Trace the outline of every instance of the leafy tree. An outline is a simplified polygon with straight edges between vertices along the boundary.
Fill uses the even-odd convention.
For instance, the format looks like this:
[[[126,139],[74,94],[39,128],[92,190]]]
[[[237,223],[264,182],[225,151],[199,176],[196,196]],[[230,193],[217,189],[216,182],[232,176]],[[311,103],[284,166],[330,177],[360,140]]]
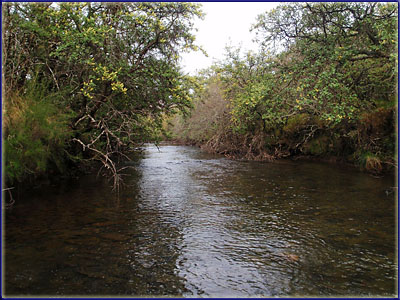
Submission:
[[[239,49],[228,48],[226,59],[213,67],[211,76],[218,77],[223,84],[224,95],[230,102],[231,124],[226,131],[231,141],[215,138],[221,143],[232,145],[230,153],[241,152],[247,157],[278,157],[300,154],[323,155],[334,155],[358,162],[367,168],[381,170],[383,163],[390,165],[394,163],[397,66],[397,5],[390,3],[292,3],[281,5],[271,11],[259,16],[252,28],[256,33],[260,48],[258,53],[241,54]]]
[[[184,109],[191,105],[188,85],[191,81],[181,73],[179,66],[179,55],[181,51],[197,50],[191,30],[193,25],[193,18],[202,16],[199,5],[187,3],[90,3],[83,3],[31,4],[14,3],[6,5],[4,11],[4,73],[7,96],[11,97],[12,92],[16,90],[23,92],[28,82],[35,77],[38,82],[49,82],[48,93],[56,93],[62,96],[54,100],[54,104],[72,111],[74,116],[69,124],[73,136],[68,142],[68,153],[75,157],[82,152],[86,158],[101,161],[106,169],[112,172],[115,187],[120,179],[114,157],[123,155],[126,150],[136,144],[153,138],[154,126],[161,127],[161,115]]]
[[[394,104],[396,93],[396,71],[397,57],[396,53],[397,35],[397,6],[393,4],[367,3],[298,3],[281,6],[267,14],[260,15],[254,28],[257,32],[262,46],[269,47],[279,45],[285,49],[277,66],[284,81],[290,84],[292,98],[296,99],[298,109],[307,110],[311,113],[319,115],[325,120],[338,123],[345,118],[351,119],[362,111],[376,107],[379,103],[384,102]]]

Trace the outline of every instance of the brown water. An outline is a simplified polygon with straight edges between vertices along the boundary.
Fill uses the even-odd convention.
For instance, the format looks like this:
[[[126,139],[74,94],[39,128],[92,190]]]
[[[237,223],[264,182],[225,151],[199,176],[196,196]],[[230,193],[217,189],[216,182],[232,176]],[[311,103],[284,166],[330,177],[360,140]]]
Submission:
[[[397,294],[397,250],[396,193],[393,178],[375,178],[351,169],[318,163],[289,161],[273,163],[233,161],[200,152],[197,148],[178,146],[155,147],[150,145],[145,148],[145,156],[131,172],[127,186],[118,199],[111,193],[108,183],[91,176],[67,182],[62,185],[34,190],[30,195],[18,199],[14,208],[5,212],[4,283],[6,295],[67,295],[150,296],[159,295],[219,297],[234,296],[392,296]]]

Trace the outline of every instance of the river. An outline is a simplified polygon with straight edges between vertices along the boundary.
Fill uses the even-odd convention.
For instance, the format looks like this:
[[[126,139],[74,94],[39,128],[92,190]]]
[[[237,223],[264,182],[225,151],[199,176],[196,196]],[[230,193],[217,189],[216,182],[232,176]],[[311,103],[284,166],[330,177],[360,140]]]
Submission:
[[[34,189],[27,195],[20,196],[12,209],[6,209],[3,215],[4,286],[6,295],[146,296],[224,297],[293,296],[397,296],[397,209],[394,176],[376,178],[348,167],[313,162],[279,161],[271,163],[228,160],[220,156],[207,154],[194,147],[147,145],[142,159],[131,169],[119,197],[112,193],[107,180],[90,176],[70,180],[57,185]]]

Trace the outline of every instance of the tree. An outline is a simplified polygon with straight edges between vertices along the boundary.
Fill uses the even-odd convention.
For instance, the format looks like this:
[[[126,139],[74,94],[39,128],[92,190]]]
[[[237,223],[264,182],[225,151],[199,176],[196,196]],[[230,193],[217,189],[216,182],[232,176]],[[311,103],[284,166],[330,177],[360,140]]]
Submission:
[[[230,129],[234,134],[228,135],[241,143],[234,143],[231,153],[238,149],[248,149],[240,152],[251,158],[248,151],[255,151],[255,157],[269,157],[265,152],[276,157],[300,154],[310,154],[314,155],[333,154],[380,169],[380,161],[393,164],[395,128],[397,65],[397,5],[389,3],[292,3],[279,6],[275,9],[259,16],[254,27],[260,47],[259,52],[240,55],[240,50],[228,49],[226,59],[212,69],[224,84],[225,96],[230,102],[231,124]],[[369,157],[370,164],[366,163],[365,157]]]
[[[285,50],[281,55],[282,59],[278,67],[287,82],[292,82],[292,97],[298,100],[299,106],[321,116],[326,120],[338,122],[345,117],[354,117],[356,112],[376,107],[378,102],[394,103],[396,92],[396,71],[397,57],[396,53],[397,33],[397,6],[393,4],[367,3],[298,3],[281,6],[267,14],[260,15],[253,29],[257,31],[259,41],[263,47],[270,47],[277,44],[283,46]]]
[[[161,116],[190,106],[190,99],[187,85],[190,80],[181,73],[178,62],[180,51],[197,50],[191,30],[193,26],[192,18],[202,16],[199,5],[187,3],[138,3],[84,3],[28,4],[15,3],[6,5],[4,11],[4,73],[7,96],[16,90],[23,92],[29,81],[36,80],[38,84],[48,82],[47,92],[61,95],[55,104],[64,109],[72,110],[74,116],[70,121],[70,129],[73,133],[67,150],[71,156],[76,157],[82,153],[84,158],[101,161],[106,169],[110,171],[114,179],[114,187],[118,186],[120,178],[114,158],[120,156],[133,145],[153,138],[154,127],[160,128]]]

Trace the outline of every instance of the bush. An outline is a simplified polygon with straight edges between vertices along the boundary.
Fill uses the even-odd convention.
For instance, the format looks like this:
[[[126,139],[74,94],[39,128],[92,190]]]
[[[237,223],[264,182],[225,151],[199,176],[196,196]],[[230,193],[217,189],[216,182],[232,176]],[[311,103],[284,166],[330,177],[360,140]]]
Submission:
[[[66,140],[71,137],[71,131],[68,127],[68,121],[71,115],[65,112],[65,107],[63,113],[53,102],[55,100],[43,95],[40,87],[35,89],[28,87],[28,91],[22,96],[16,93],[5,98],[5,106],[3,110],[4,121],[3,126],[5,165],[5,179],[8,184],[12,184],[16,181],[21,181],[29,177],[36,177],[41,175],[50,170],[61,172],[65,172],[65,154]]]
[[[381,172],[383,168],[381,159],[375,154],[368,152],[359,151],[354,154],[358,157],[358,162],[361,168],[364,169],[369,172],[375,173],[379,173]]]

